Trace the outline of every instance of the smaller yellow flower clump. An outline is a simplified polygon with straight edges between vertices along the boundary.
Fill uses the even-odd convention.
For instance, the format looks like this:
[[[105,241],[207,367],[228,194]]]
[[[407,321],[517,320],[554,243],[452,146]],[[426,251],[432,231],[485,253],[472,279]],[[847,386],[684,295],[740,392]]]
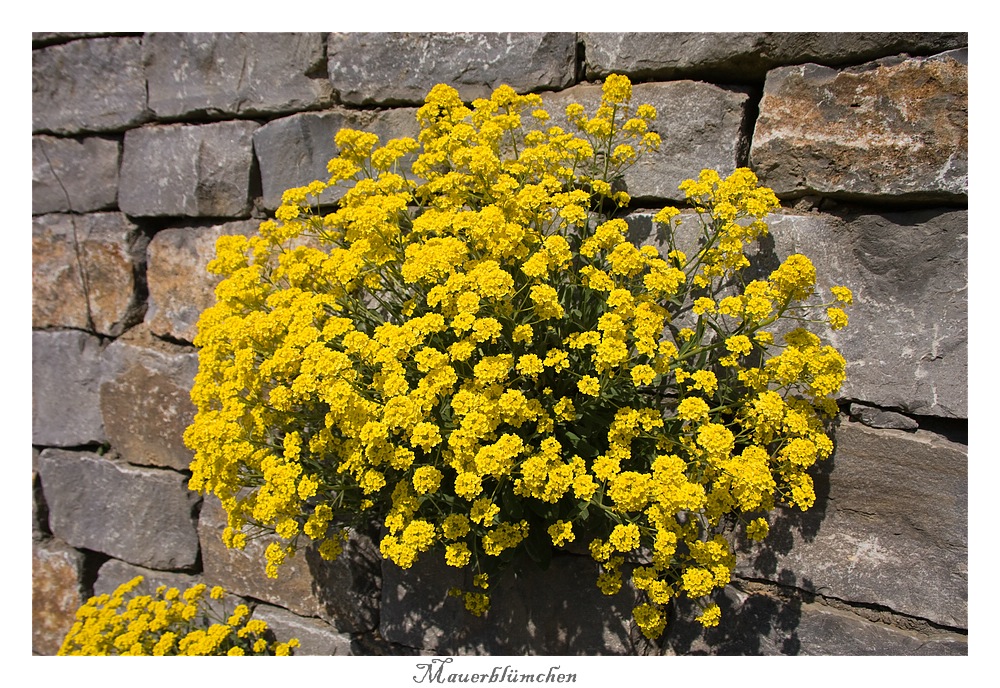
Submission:
[[[489,610],[490,581],[522,553],[541,563],[571,543],[590,549],[602,593],[617,594],[627,572],[645,600],[633,610],[636,623],[651,638],[664,632],[668,604],[681,595],[698,601],[703,625],[717,625],[721,613],[710,597],[731,580],[736,537],[759,540],[768,535],[767,513],[779,503],[806,510],[816,499],[808,469],[833,451],[824,424],[838,409],[833,397],[845,378],[845,360],[808,327],[845,327],[851,291],[835,286],[828,302],[818,295],[816,270],[805,255],[792,254],[767,276],[752,272],[748,249],[769,230],[765,219],[780,206],[774,193],[743,167],[725,177],[709,169],[680,185],[689,208],[662,207],[653,217],[659,245],[636,247],[624,215],[631,200],[620,181],[630,165],[660,148],[655,107],[631,104],[631,82],[611,74],[592,118],[579,103],[565,108],[565,127],[554,124],[537,94],[520,95],[508,86],[466,105],[448,85],[435,86],[418,112],[419,136],[382,142],[371,133],[345,130],[335,136],[340,153],[327,167],[331,178],[287,191],[274,219],[261,223],[258,235],[222,237],[208,270],[224,277],[199,323],[200,369],[191,395],[199,410],[184,439],[193,452],[191,489],[216,493],[229,515],[225,544],[241,549],[254,530],[277,533],[266,552],[266,572],[273,577],[295,549],[312,543],[326,559],[339,556],[350,526],[379,522],[383,557],[406,569],[427,555],[472,573],[474,589],[454,591],[475,615]],[[334,184],[346,189],[336,206],[320,207],[318,195]]]
[[[251,612],[246,604],[238,604],[226,617],[213,618],[217,613],[207,596],[221,607],[225,592],[219,585],[209,589],[205,584],[198,584],[182,592],[176,588],[158,587],[153,595],[131,595],[144,580],[141,575],[118,587],[111,595],[104,594],[90,598],[76,613],[76,621],[64,640],[58,655],[178,655],[197,656],[290,655],[300,642],[293,638],[286,642],[275,642],[268,639],[268,626],[263,620],[250,618]]]

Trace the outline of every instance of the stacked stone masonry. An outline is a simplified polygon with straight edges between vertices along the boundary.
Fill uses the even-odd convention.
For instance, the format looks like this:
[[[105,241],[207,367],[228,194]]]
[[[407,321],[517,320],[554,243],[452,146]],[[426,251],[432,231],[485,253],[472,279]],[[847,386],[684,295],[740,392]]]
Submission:
[[[33,651],[54,655],[80,602],[142,573],[151,585],[221,584],[248,602],[280,634],[298,636],[305,654],[645,654],[966,655],[968,608],[967,293],[967,35],[954,33],[644,33],[50,34],[33,34],[32,431]],[[496,590],[490,615],[475,619],[440,593],[458,573],[427,561],[405,572],[380,558],[376,532],[352,535],[345,557],[330,565],[310,550],[298,553],[276,582],[263,576],[259,542],[241,553],[225,549],[219,535],[226,522],[218,501],[187,490],[189,453],[180,438],[195,409],[187,396],[198,365],[193,341],[198,314],[212,302],[215,280],[204,271],[219,235],[248,233],[279,204],[282,190],[323,177],[339,127],[366,128],[386,137],[416,133],[415,108],[434,83],[450,83],[469,101],[506,82],[520,92],[538,92],[555,116],[570,102],[596,103],[604,76],[624,72],[635,82],[635,99],[656,105],[663,151],[628,173],[633,240],[648,243],[651,213],[680,199],[677,184],[704,168],[752,167],[783,203],[771,220],[773,241],[757,256],[762,269],[799,250],[816,262],[822,285],[848,284],[856,295],[851,326],[834,341],[850,362],[832,458],[816,468],[817,506],[807,513],[779,513],[763,546],[741,552],[739,568],[722,601],[726,623],[703,631],[685,604],[678,604],[662,643],[645,642],[630,619],[636,591],[605,597],[595,588],[593,562],[578,553],[559,554],[546,572],[521,568]]]

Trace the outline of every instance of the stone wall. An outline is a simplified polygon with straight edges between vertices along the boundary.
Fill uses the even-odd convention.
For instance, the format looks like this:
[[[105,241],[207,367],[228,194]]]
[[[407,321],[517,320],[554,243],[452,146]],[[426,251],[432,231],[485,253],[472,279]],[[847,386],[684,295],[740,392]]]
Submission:
[[[33,34],[33,308],[32,331],[33,649],[38,654],[54,654],[80,602],[141,572],[156,584],[218,583],[247,599],[279,633],[297,635],[306,654],[967,654],[967,36],[963,34],[626,34]],[[596,103],[601,79],[615,71],[636,81],[635,100],[656,105],[663,152],[629,173],[634,239],[647,241],[651,211],[679,198],[677,183],[704,168],[749,165],[782,199],[764,262],[801,250],[814,259],[824,284],[848,284],[857,296],[850,325],[834,341],[850,362],[833,458],[817,468],[817,506],[809,512],[781,514],[765,546],[746,552],[723,602],[726,624],[704,633],[680,604],[660,645],[645,643],[630,620],[633,592],[605,598],[593,584],[593,566],[585,556],[560,554],[547,571],[519,570],[496,591],[488,618],[474,619],[440,594],[441,582],[456,573],[428,564],[405,574],[378,556],[376,533],[358,533],[336,564],[302,551],[275,582],[264,578],[258,542],[244,552],[226,551],[218,538],[225,521],[218,502],[186,490],[190,455],[180,438],[194,411],[187,394],[198,365],[193,340],[198,313],[211,302],[213,281],[203,270],[220,235],[248,232],[279,203],[282,189],[323,177],[336,131],[345,125],[398,136],[416,133],[415,108],[433,84],[449,82],[467,99],[484,96],[501,83],[541,94],[553,113],[570,101]]]

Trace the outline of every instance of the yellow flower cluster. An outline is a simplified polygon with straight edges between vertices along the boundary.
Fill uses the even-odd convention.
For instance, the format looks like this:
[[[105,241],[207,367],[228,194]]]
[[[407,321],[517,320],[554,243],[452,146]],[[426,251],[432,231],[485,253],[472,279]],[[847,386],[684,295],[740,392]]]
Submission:
[[[58,655],[136,655],[155,656],[174,655],[199,656],[289,655],[300,642],[294,638],[286,642],[268,641],[268,626],[263,620],[250,618],[250,608],[239,603],[228,616],[213,617],[219,612],[225,593],[218,585],[209,590],[205,584],[198,584],[182,592],[176,588],[158,587],[154,594],[132,595],[144,580],[141,575],[118,587],[111,595],[104,594],[90,598],[76,613],[76,621],[64,640]]]
[[[845,361],[801,326],[774,343],[782,318],[844,326],[851,292],[837,286],[829,303],[817,304],[815,269],[805,256],[792,255],[765,279],[745,279],[748,246],[767,233],[766,217],[779,202],[746,168],[724,178],[709,170],[681,185],[694,212],[665,207],[654,216],[664,245],[637,247],[627,239],[628,224],[614,213],[631,201],[617,182],[628,165],[659,148],[654,107],[632,105],[629,79],[612,74],[592,118],[576,103],[565,110],[570,130],[551,125],[538,95],[519,95],[507,86],[467,106],[448,85],[434,87],[418,113],[420,136],[383,142],[370,133],[342,130],[328,179],[286,192],[282,205],[255,237],[222,237],[209,270],[224,277],[199,323],[200,369],[191,395],[199,411],[184,439],[194,452],[191,487],[219,495],[229,516],[226,545],[241,548],[252,529],[268,529],[282,538],[267,549],[267,572],[275,576],[287,555],[311,541],[327,559],[339,555],[349,525],[378,519],[386,529],[381,554],[405,569],[430,552],[476,575],[480,590],[457,591],[473,614],[489,609],[488,580],[521,551],[542,562],[554,548],[582,540],[599,566],[598,586],[609,595],[621,589],[625,555],[648,550],[649,561],[630,575],[648,600],[633,613],[641,630],[652,638],[664,631],[666,605],[679,594],[703,601],[702,624],[718,624],[720,611],[707,598],[728,583],[734,564],[732,545],[719,535],[725,515],[735,515],[752,540],[767,536],[763,514],[780,502],[806,509],[815,498],[807,469],[832,451],[822,420],[836,411],[832,396],[844,381]],[[347,188],[337,207],[320,208],[317,195],[337,183]]]

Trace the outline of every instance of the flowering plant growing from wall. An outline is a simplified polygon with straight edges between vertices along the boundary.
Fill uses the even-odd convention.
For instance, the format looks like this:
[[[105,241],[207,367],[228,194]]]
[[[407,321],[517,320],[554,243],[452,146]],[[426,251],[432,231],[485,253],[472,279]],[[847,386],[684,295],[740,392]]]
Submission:
[[[632,104],[629,79],[612,74],[592,118],[578,104],[567,107],[568,130],[551,125],[538,95],[518,95],[507,86],[467,106],[450,86],[436,85],[418,111],[420,135],[380,142],[374,134],[342,129],[328,179],[286,191],[281,206],[254,236],[222,236],[209,270],[224,277],[199,323],[200,370],[191,395],[199,411],[185,438],[194,453],[191,488],[218,494],[228,514],[225,544],[239,549],[258,531],[278,534],[266,550],[266,572],[275,577],[284,558],[311,541],[328,560],[339,556],[350,526],[376,521],[383,529],[380,552],[403,569],[428,555],[469,571],[465,590],[451,590],[476,615],[488,610],[491,582],[519,551],[544,564],[553,550],[574,542],[588,549],[597,565],[596,583],[605,594],[616,594],[627,572],[646,600],[633,610],[638,626],[652,639],[663,632],[669,600],[682,595],[699,601],[704,625],[717,625],[721,612],[710,596],[729,582],[734,565],[733,545],[719,533],[727,520],[741,523],[740,536],[760,540],[769,532],[765,514],[780,503],[807,509],[815,499],[808,467],[833,451],[823,421],[837,412],[832,396],[845,379],[845,360],[808,328],[844,327],[851,292],[839,286],[823,304],[809,259],[793,254],[768,276],[751,280],[746,249],[767,232],[765,218],[779,202],[746,168],[724,178],[709,170],[682,184],[691,212],[665,207],[653,217],[663,248],[630,243],[622,213],[631,200],[616,182],[634,161],[659,149],[653,106]],[[320,213],[317,196],[335,184],[347,188],[335,210]]]
[[[76,613],[77,620],[64,640],[58,655],[137,655],[236,656],[289,655],[300,642],[293,638],[286,642],[275,642],[267,638],[268,626],[263,620],[250,618],[250,608],[244,604],[237,604],[229,614],[218,617],[225,594],[223,588],[216,586],[210,589],[204,584],[197,584],[183,591],[163,585],[156,588],[153,594],[134,594],[143,581],[143,576],[138,576],[116,588],[113,593],[91,597]]]

